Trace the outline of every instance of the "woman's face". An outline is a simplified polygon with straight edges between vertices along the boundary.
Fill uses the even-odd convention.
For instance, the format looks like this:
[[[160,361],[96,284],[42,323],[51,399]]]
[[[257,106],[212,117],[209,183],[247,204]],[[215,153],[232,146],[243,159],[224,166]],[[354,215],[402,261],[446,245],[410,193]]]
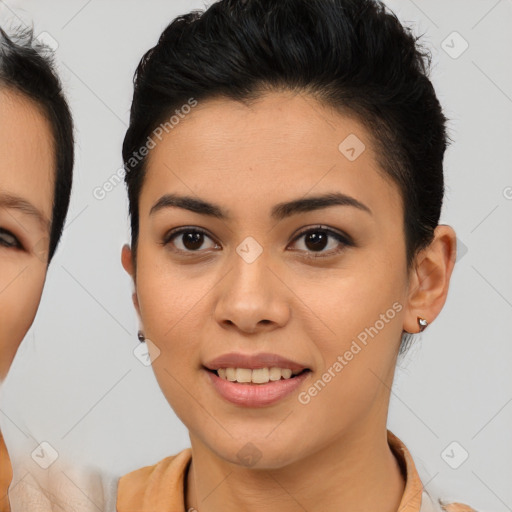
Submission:
[[[4,379],[21,342],[33,322],[40,300],[46,275],[49,240],[49,228],[52,211],[54,159],[50,125],[35,104],[22,95],[0,88],[0,300],[0,379]]]
[[[200,103],[151,150],[140,200],[140,228],[137,255],[135,300],[153,359],[153,367],[164,396],[189,430],[193,445],[203,445],[222,458],[239,464],[251,459],[256,467],[280,467],[331,446],[335,439],[371,424],[384,428],[391,383],[403,328],[416,332],[410,316],[405,320],[410,283],[407,278],[402,203],[398,187],[380,173],[367,131],[355,120],[324,109],[309,96],[272,93],[249,108],[233,101],[217,99]],[[268,373],[282,379],[265,384],[229,383],[204,368],[210,361],[229,353],[248,355],[266,353],[289,359],[308,371],[288,380],[274,370]],[[242,370],[235,377],[268,378],[264,367],[292,368],[292,364],[269,360],[238,363],[224,360],[212,366],[261,369],[254,373]],[[192,201],[174,207],[169,195],[212,204],[201,213],[186,208]],[[344,195],[346,204],[326,206],[321,196]],[[134,275],[128,247],[122,252],[125,269]],[[172,236],[174,231],[185,228],[185,232]],[[206,213],[224,213],[224,218]]]

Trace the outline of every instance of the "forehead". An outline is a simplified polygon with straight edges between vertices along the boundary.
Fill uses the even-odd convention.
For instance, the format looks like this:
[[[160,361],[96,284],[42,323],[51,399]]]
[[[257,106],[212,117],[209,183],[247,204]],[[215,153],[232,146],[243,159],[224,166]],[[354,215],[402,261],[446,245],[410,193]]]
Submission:
[[[338,191],[349,194],[366,203],[399,210],[401,203],[398,187],[385,176],[377,161],[370,134],[356,118],[340,114],[321,105],[313,97],[282,92],[268,94],[249,106],[235,101],[222,98],[200,102],[158,141],[149,154],[141,208],[146,208],[164,192],[192,193],[246,209],[252,206],[260,209],[266,202],[281,202],[284,197],[302,195],[315,192]]]
[[[4,193],[20,197],[29,202],[50,219],[52,212],[55,166],[54,144],[50,124],[37,104],[20,93],[0,87],[0,190]]]

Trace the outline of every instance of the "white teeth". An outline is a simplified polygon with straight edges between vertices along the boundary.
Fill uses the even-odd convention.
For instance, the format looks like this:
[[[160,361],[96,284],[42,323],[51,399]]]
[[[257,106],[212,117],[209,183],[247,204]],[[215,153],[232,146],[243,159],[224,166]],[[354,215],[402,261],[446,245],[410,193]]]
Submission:
[[[292,374],[292,370],[290,369],[283,369],[282,368],[281,373],[284,379],[288,379],[290,378]]]
[[[276,381],[281,379],[281,369],[276,367],[272,367],[274,368],[270,368],[269,375],[270,373],[269,377],[271,381]]]
[[[252,369],[237,368],[236,371],[236,381],[243,383],[244,382],[251,382],[252,373]]]
[[[248,369],[246,368],[220,368],[217,370],[219,377],[233,382],[262,384],[267,383],[270,381],[277,381],[281,379],[289,379],[303,370],[299,370],[294,372],[290,369],[286,368],[271,367],[271,368]]]
[[[265,383],[269,381],[269,373],[270,373],[268,368],[262,368],[260,369],[256,369],[252,370],[252,376],[251,381],[254,383]]]

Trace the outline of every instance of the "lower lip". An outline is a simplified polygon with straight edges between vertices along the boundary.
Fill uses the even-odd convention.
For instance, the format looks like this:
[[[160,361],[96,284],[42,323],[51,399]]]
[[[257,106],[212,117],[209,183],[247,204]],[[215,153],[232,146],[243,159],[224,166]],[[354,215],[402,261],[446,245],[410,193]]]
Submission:
[[[210,380],[220,395],[228,401],[237,405],[249,407],[263,407],[274,403],[295,391],[309,376],[310,371],[305,371],[298,376],[287,379],[282,379],[278,381],[271,381],[265,384],[259,384],[241,383],[229,381],[220,377],[215,373],[207,370],[203,370],[207,373]]]

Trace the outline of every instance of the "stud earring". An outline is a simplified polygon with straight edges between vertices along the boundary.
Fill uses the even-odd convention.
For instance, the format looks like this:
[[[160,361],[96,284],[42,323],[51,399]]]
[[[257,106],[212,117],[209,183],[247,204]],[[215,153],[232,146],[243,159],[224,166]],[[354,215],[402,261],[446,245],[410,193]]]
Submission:
[[[423,332],[426,328],[428,325],[428,321],[420,317],[417,317],[417,319],[419,326],[420,331],[418,332]]]
[[[140,329],[138,332],[138,339],[141,343],[144,342],[145,342],[145,337],[142,331]]]

